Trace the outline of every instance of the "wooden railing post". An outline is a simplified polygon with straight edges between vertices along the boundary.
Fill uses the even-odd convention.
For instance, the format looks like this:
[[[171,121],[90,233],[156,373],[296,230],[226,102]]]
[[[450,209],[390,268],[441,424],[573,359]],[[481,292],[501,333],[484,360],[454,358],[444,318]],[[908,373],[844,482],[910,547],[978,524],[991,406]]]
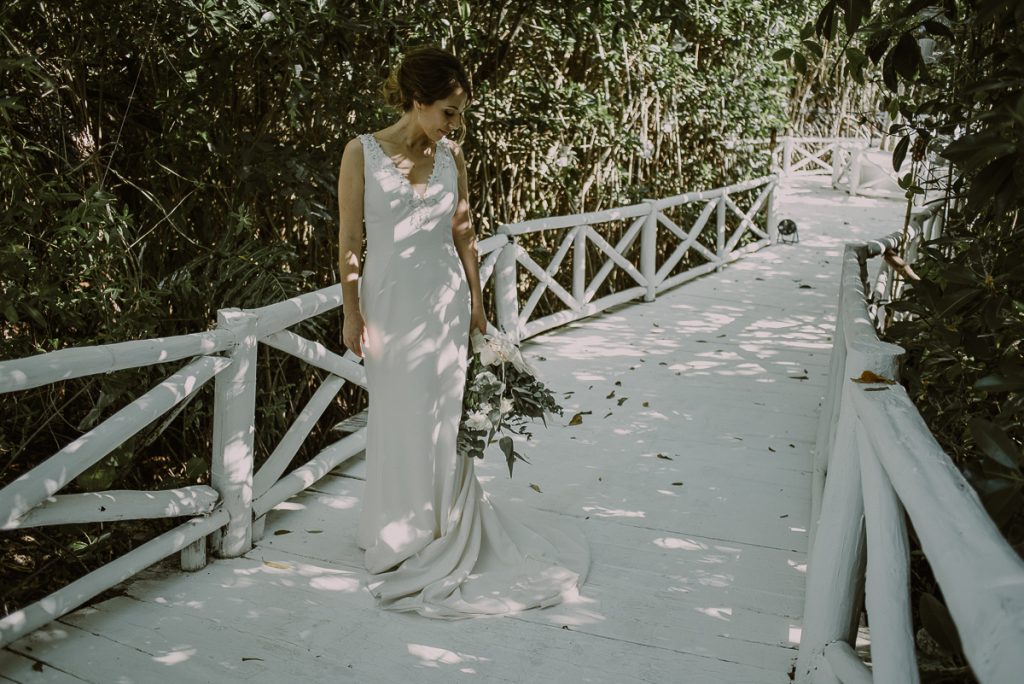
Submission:
[[[646,280],[646,292],[643,301],[650,302],[656,300],[656,276],[657,220],[659,208],[655,201],[648,199],[649,213],[645,218],[641,231],[641,251],[640,266],[641,273]]]
[[[792,136],[786,136],[784,140],[782,166],[782,173],[787,176],[790,172],[792,164],[792,156],[794,141]]]
[[[725,239],[727,205],[726,200],[727,194],[723,191],[718,199],[716,221],[716,254],[719,260],[719,269],[723,267],[727,256],[725,253],[726,237]]]
[[[862,160],[863,147],[857,146],[851,152],[852,157],[850,163],[848,189],[848,193],[852,196],[857,195],[859,189]]]
[[[845,166],[842,153],[846,150],[837,139],[834,144],[832,163],[832,169],[831,184],[833,189],[837,188]]]
[[[778,178],[777,177],[770,180],[770,188],[766,202],[767,207],[766,218],[766,226],[769,244],[775,244],[778,240],[778,232],[777,209],[776,203],[777,197]]]
[[[213,552],[220,557],[236,557],[248,551],[252,544],[252,486],[253,482],[257,345],[256,332],[257,315],[237,309],[218,310],[218,326],[229,330],[235,335],[236,343],[231,355],[233,365],[216,376],[211,474],[211,486],[218,491],[223,509],[230,515],[228,523],[214,539]]]
[[[516,252],[517,246],[512,235],[508,231],[507,226],[500,226],[498,232],[507,234],[509,242],[501,250],[495,266],[495,297],[497,313],[497,320],[499,327],[517,343],[521,340],[521,332],[519,322],[517,265]]]
[[[859,591],[859,574],[864,554],[863,498],[858,450],[858,420],[853,410],[841,413],[836,432],[835,450],[830,459],[819,521],[812,520],[811,525],[817,528],[812,547],[808,551],[808,571],[805,587],[805,604],[800,648],[796,669],[796,681],[806,684],[835,684],[838,680],[821,663],[825,647],[835,640],[847,641]],[[844,387],[843,395],[850,390]],[[849,402],[844,396],[840,401]]]
[[[861,596],[865,550],[864,504],[860,458],[860,450],[870,447],[865,443],[870,427],[864,427],[853,404],[852,393],[861,390],[851,381],[867,370],[886,378],[896,379],[897,360],[903,348],[878,340],[868,316],[860,259],[867,248],[849,243],[844,250],[839,307],[834,344],[843,347],[832,352],[846,355],[842,364],[834,363],[830,369],[830,388],[818,434],[817,449],[827,451],[815,455],[814,489],[824,474],[824,488],[820,506],[815,506],[812,493],[812,515],[803,625],[795,680],[805,684],[833,684],[838,681],[828,667],[821,667],[826,647],[833,642],[850,640],[856,629],[856,618]],[[829,430],[836,419],[834,434]],[[818,473],[822,465],[826,473]]]
[[[572,293],[577,305],[577,310],[581,309],[585,306],[586,278],[586,234],[584,226],[578,226],[573,239],[573,288]]]

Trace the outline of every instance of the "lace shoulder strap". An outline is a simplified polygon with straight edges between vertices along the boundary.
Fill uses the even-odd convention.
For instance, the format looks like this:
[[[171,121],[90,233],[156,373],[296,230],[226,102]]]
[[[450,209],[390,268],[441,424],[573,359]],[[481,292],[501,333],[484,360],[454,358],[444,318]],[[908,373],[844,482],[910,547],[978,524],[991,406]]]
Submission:
[[[363,146],[364,158],[368,161],[370,169],[375,169],[380,168],[384,154],[382,148],[371,133],[365,133],[358,136]]]
[[[434,163],[441,164],[443,169],[449,169],[457,171],[454,159],[454,149],[455,143],[447,138],[442,138],[437,147],[439,151],[436,159]]]

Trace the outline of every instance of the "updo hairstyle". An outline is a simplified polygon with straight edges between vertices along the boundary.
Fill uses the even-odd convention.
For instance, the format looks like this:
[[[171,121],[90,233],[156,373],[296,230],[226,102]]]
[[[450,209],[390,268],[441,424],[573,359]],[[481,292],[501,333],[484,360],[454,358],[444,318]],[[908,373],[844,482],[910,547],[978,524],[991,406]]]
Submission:
[[[403,111],[409,111],[413,106],[413,101],[429,104],[448,97],[460,86],[471,98],[471,89],[468,77],[463,66],[455,56],[445,50],[432,46],[422,46],[411,49],[405,54],[397,68],[393,69],[382,88],[382,92],[387,104]]]

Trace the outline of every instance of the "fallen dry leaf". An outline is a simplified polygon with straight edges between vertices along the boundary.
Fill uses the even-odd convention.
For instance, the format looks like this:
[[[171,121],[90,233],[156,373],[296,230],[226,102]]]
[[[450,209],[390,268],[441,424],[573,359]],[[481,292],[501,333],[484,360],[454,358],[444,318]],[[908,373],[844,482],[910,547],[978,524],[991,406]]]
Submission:
[[[272,561],[263,561],[264,565],[272,568],[286,570],[290,570],[291,568],[290,564],[280,562]]]
[[[864,384],[874,384],[879,383],[891,385],[896,384],[894,380],[881,376],[869,370],[865,370],[858,378],[850,378],[854,382]]]
[[[529,487],[539,493],[542,493],[541,488],[536,484],[530,483]]]
[[[673,460],[671,457],[661,453],[656,454],[656,458],[667,460]]]
[[[576,426],[582,424],[583,420],[581,416],[591,414],[593,411],[585,411],[579,412],[572,416],[568,424],[570,426]]]

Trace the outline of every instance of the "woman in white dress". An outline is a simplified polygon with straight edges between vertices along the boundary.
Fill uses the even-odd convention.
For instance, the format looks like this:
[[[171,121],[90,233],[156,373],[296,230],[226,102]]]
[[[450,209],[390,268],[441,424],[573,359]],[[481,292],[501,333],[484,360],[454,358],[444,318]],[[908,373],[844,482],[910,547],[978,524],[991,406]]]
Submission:
[[[410,50],[383,88],[387,101],[402,113],[396,123],[375,133],[361,135],[346,144],[339,175],[340,261],[344,310],[343,342],[365,360],[370,402],[367,431],[367,476],[356,541],[364,549],[369,588],[383,608],[445,618],[508,613],[556,603],[583,582],[589,566],[589,545],[575,524],[520,506],[492,502],[474,475],[474,460],[456,454],[470,329],[485,330],[486,322],[479,279],[479,261],[468,198],[466,165],[460,147],[447,137],[459,127],[472,90],[461,63],[449,53],[432,46]],[[367,244],[365,260],[360,263],[364,224]]]

